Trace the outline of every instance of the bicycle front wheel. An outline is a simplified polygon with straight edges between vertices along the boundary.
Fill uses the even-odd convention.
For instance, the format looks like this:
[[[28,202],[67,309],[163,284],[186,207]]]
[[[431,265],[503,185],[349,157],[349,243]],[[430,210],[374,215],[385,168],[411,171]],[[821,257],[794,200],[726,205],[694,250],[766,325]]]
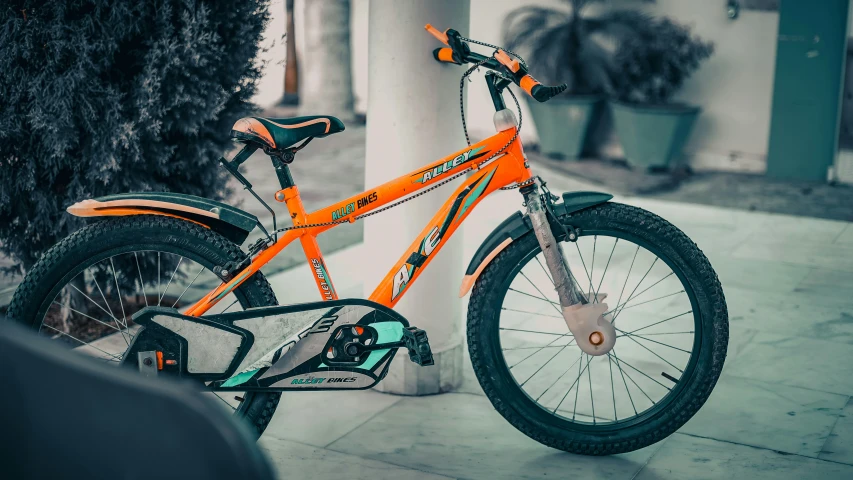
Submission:
[[[589,356],[578,348],[563,318],[553,283],[533,232],[514,241],[489,264],[475,284],[468,309],[468,342],[472,363],[479,382],[496,409],[519,430],[543,444],[573,453],[601,455],[631,451],[653,444],[674,432],[698,411],[712,391],[722,369],[728,341],[728,317],[722,288],[707,258],[687,236],[671,224],[649,212],[631,206],[607,203],[560,218],[562,224],[577,229],[580,238],[570,243],[563,228],[553,232],[561,244],[572,275],[588,298],[606,302],[617,333],[617,344],[607,355]]]

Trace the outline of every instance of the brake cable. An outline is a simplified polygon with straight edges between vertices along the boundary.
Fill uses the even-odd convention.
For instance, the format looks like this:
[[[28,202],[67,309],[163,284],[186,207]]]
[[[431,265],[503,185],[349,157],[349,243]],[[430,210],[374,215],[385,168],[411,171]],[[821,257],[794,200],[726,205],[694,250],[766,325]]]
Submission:
[[[503,153],[518,138],[522,124],[522,113],[518,99],[511,89],[507,89],[513,99],[517,109],[519,118],[515,133],[505,145],[496,151],[485,160],[476,164],[470,168],[461,171],[431,186],[383,207],[360,215],[355,216],[348,220],[342,220],[316,223],[279,228],[273,231],[276,233],[299,229],[338,225],[348,223],[353,223],[366,217],[374,215],[398,206],[436,189],[474,170],[479,170]],[[464,37],[459,37],[465,41],[493,48],[495,52],[467,70],[460,79],[460,108],[462,123],[467,145],[471,145],[465,119],[463,91],[466,79],[481,66],[490,60],[498,50],[502,50],[517,58],[526,69],[528,67],[522,58],[513,52],[496,46]],[[508,190],[520,188],[531,184],[539,177],[533,177],[527,181],[499,188],[503,190]],[[499,72],[495,72],[501,78],[512,81]],[[257,244],[252,246],[253,251],[262,245]]]

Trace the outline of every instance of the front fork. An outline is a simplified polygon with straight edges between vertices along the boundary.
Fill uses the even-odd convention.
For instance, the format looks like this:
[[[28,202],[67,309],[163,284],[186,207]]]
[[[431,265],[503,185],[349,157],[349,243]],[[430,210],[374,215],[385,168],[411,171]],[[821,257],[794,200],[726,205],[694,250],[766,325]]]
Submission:
[[[607,295],[592,291],[588,294],[596,298],[589,298],[579,287],[566,263],[561,244],[554,236],[548,218],[548,211],[539,190],[539,179],[532,184],[520,189],[526,203],[527,213],[551,275],[559,300],[563,317],[577,344],[585,353],[596,356],[608,353],[615,346],[616,332],[608,315],[604,315],[608,308],[607,304],[599,302]],[[544,200],[550,203],[550,197]]]

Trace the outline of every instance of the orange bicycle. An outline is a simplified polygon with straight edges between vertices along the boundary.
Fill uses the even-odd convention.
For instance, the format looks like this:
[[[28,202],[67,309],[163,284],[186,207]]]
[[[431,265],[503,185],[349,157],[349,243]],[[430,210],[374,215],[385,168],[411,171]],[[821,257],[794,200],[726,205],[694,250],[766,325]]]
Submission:
[[[8,316],[79,350],[150,376],[186,377],[224,400],[261,435],[270,420],[282,391],[372,388],[384,377],[398,348],[406,348],[412,361],[425,367],[434,363],[426,332],[409,325],[393,308],[480,201],[498,189],[519,189],[527,212],[515,211],[488,236],[472,259],[461,284],[460,297],[470,292],[466,335],[474,371],[487,397],[513,426],[543,444],[580,454],[609,454],[634,450],[661,440],[685,423],[708,398],[722,370],[728,339],[727,309],[721,286],[707,258],[687,236],[668,222],[642,209],[610,202],[612,195],[590,192],[551,193],[544,182],[532,173],[519,138],[520,123],[505,105],[502,93],[513,83],[541,103],[562,92],[567,86],[547,87],[532,79],[522,58],[495,46],[465,38],[451,28],[442,33],[428,25],[426,29],[447,46],[434,50],[436,61],[470,65],[463,80],[480,66],[489,70],[485,77],[495,108],[496,134],[410,173],[313,213],[306,212],[288,166],[309,141],[345,130],[335,117],[243,118],[234,125],[231,136],[245,145],[233,159],[220,163],[252,193],[252,186],[237,169],[259,147],[269,155],[281,186],[274,199],[285,204],[293,225],[267,232],[255,216],[220,202],[174,193],[129,193],[81,201],[67,208],[72,215],[97,219],[54,246],[29,272],[13,298]],[[315,237],[327,230],[380,212],[464,176],[460,184],[367,299],[339,299]],[[323,301],[280,306],[260,269],[295,239],[301,243]],[[265,234],[245,252],[239,247],[256,226]],[[489,57],[470,51],[470,42],[496,49]]]

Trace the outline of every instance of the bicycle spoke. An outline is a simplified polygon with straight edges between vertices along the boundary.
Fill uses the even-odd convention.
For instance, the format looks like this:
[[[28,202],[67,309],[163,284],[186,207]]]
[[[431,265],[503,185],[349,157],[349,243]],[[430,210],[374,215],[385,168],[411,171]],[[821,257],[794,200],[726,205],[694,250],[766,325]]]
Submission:
[[[101,295],[105,305],[106,305],[109,310],[110,315],[116,322],[118,324],[117,318],[115,316],[112,311],[111,307],[107,301],[105,297],[104,293],[100,286],[98,281],[97,280],[97,272],[95,272],[92,276],[95,284],[98,290]]]
[[[545,298],[546,296],[529,278],[525,275],[523,271],[519,271],[519,272],[537,291],[541,295]],[[556,306],[556,304],[552,302],[551,304],[554,309],[559,313],[561,313],[560,309]]]
[[[506,327],[499,327],[500,330],[503,330],[521,332],[539,334],[554,335],[562,337],[567,336],[572,334],[570,332],[561,334],[548,332],[536,331],[522,329],[518,329]]]
[[[524,358],[518,362],[509,367],[510,370],[515,367],[519,365],[526,360],[530,358],[536,354],[540,351],[546,348],[557,348],[562,346],[553,345],[556,341],[563,337],[562,336],[555,339],[550,342],[545,346],[540,348]],[[562,347],[568,346],[573,344],[574,338],[570,343]],[[565,336],[569,334],[563,335]]]
[[[660,359],[683,374],[683,370],[677,367],[667,360],[662,357],[658,354],[644,345],[638,342],[631,334],[626,337],[628,338]],[[671,347],[674,348],[676,347]]]
[[[639,287],[643,282],[659,258],[656,256],[654,260],[647,271],[641,279],[639,283],[635,286],[625,303],[626,304],[631,300],[634,294]],[[616,319],[621,311],[621,310],[615,313],[612,323],[615,323]]]
[[[591,368],[587,370],[587,371],[590,393],[591,405],[593,421],[594,426],[596,423],[596,419],[594,405],[594,399],[592,386],[591,379]]]
[[[590,273],[587,269],[585,263],[583,256],[580,251],[579,247],[578,246],[578,242],[574,242],[575,245],[579,255],[586,275],[588,279],[590,285],[592,285],[592,281]]]
[[[620,336],[626,336],[636,342],[633,337],[635,337],[664,346],[683,352],[689,354],[693,353],[690,351],[686,350],[661,342],[646,338],[641,335],[636,335],[629,333],[623,332],[622,330],[616,329],[618,331],[624,334]]]
[[[654,336],[667,335],[688,334],[692,334],[696,332],[694,331],[685,331],[683,332],[669,332],[657,333],[639,334],[633,335],[636,336],[641,337]],[[617,335],[617,339],[618,338],[625,336],[626,335]]]
[[[162,296],[158,298],[158,305],[159,307],[161,302],[164,297],[165,297],[169,287],[172,282],[172,281],[182,262],[183,258],[182,256],[181,256],[178,263],[175,268],[175,269],[170,277],[169,281],[167,283],[166,287],[163,292]]]
[[[157,251],[157,289],[158,299],[161,298],[160,292],[161,282],[161,252]]]
[[[517,293],[541,300],[555,305],[559,305],[559,303],[548,300],[546,298],[538,297],[534,295],[514,289],[511,287],[508,288],[509,291],[513,291]]]
[[[78,292],[100,309],[105,313],[111,316],[117,323],[117,324],[121,325],[117,318],[115,317],[109,312],[98,304],[85,293],[78,288],[69,281],[68,285]]]
[[[594,274],[594,269],[595,257],[597,242],[597,235],[594,235],[594,239],[592,259],[591,263],[590,274],[590,280],[589,291],[587,295],[588,299],[594,292],[594,288],[592,278]]]
[[[564,318],[561,316],[557,316],[541,314],[539,313],[521,310],[502,307],[501,309],[503,310],[516,312],[521,313],[525,313],[537,316],[539,316],[551,318],[557,318],[562,320]]]
[[[117,278],[117,276],[114,265],[113,258],[114,257],[110,257],[111,268],[115,279],[116,289],[117,295],[120,301],[124,323],[125,328],[127,328],[127,320],[125,310],[123,305],[123,301],[121,292]]]
[[[555,385],[559,382],[559,380],[563,378],[574,366],[577,363],[581,360],[583,352],[581,350],[581,355],[579,355],[578,359],[574,362],[559,376],[555,380],[552,384],[535,399],[537,402]]]
[[[78,292],[85,297],[91,302],[97,306],[103,311],[108,314],[110,313],[98,304],[85,293],[71,283],[69,281],[69,285]],[[125,337],[125,333],[118,327],[119,332],[121,332],[123,340],[129,345],[129,340]],[[123,324],[115,317],[111,315],[113,319],[120,328]],[[124,326],[127,330],[126,320]],[[70,309],[70,303],[68,308]]]
[[[84,317],[92,320],[103,325],[113,329],[121,333],[122,331],[121,329],[116,327],[111,324],[95,318],[88,315],[73,308],[69,305],[63,305],[55,300],[52,302],[61,308],[65,308]]]
[[[233,302],[221,312],[219,313],[225,313],[239,301],[235,299],[234,302]]]
[[[574,391],[576,391],[576,395],[574,404],[572,420],[575,420],[576,414],[576,409],[579,395],[579,391],[580,387],[578,383],[578,388]],[[585,368],[584,366],[584,371],[586,371],[587,370],[589,366],[590,360],[591,359],[587,358],[587,362]],[[575,382],[579,382],[581,377],[583,373],[583,371],[580,371],[578,377]]]
[[[648,395],[630,375],[628,371],[624,371],[624,373],[628,378],[643,394],[653,405],[657,404]],[[619,366],[622,363],[627,363],[623,361],[620,361],[618,357],[614,356],[615,360]]]
[[[685,293],[685,290],[680,290],[680,291],[658,297],[654,299],[634,304],[630,306],[626,306],[620,310],[620,314],[622,310],[623,310],[632,308],[655,301],[673,296],[681,293]],[[606,314],[611,313],[620,307],[618,304],[615,308],[605,313]],[[627,300],[626,303],[627,305]]]
[[[185,288],[178,297],[175,301],[171,307],[171,308],[175,308],[175,307],[186,292],[194,283],[204,269],[204,267],[200,266],[199,270],[193,279]]]
[[[136,261],[140,282],[141,287],[143,292],[143,297],[147,308],[148,305],[149,307],[147,299],[147,294],[145,290],[143,276],[142,278],[141,270],[138,258],[137,252],[133,252]]]
[[[569,346],[573,344],[570,342],[569,344],[565,345],[559,350],[542,365],[529,377],[521,384],[518,386],[522,387],[531,379],[537,374],[546,366],[558,355],[563,351]]]
[[[602,277],[598,286],[593,293],[594,293],[593,300],[598,303],[598,295],[604,279],[606,275],[606,272],[608,268],[617,244],[619,239],[617,238],[610,253],[603,272]]]
[[[580,377],[581,373],[579,373],[578,377],[575,381],[570,387],[564,395],[561,400],[551,413],[556,413],[556,412],[562,404],[577,383]],[[580,361],[583,357],[585,352],[581,351],[579,359]],[[584,363],[579,363],[579,371],[582,364]]]
[[[546,347],[536,346],[532,346],[530,347],[519,347],[503,348],[502,351],[527,350],[532,349],[541,349]],[[564,346],[566,345],[553,345],[552,348],[555,348]]]
[[[632,259],[626,279],[620,292],[619,298],[616,303],[617,306],[620,305],[622,297],[631,273],[637,255],[640,248],[638,244]]]
[[[629,332],[623,332],[626,334],[632,334],[636,332],[668,321],[682,316],[694,312],[691,310],[688,311],[674,316],[646,326],[633,330]]]
[[[614,421],[618,421],[618,416],[616,407],[615,392],[615,388],[613,380],[612,364],[612,360],[608,354],[609,374],[610,372],[611,388],[612,396],[614,412]]]
[[[628,394],[632,407],[636,416],[638,413],[629,388],[626,380],[625,379],[625,375],[618,361],[616,361],[617,368],[623,381],[626,391]],[[611,350],[614,354],[611,358],[615,358],[615,348]],[[611,357],[611,353],[608,353],[608,357]]]
[[[553,279],[548,271],[544,267],[539,259],[538,255],[534,257],[537,262],[550,281],[551,281],[552,285],[555,285]]]
[[[652,377],[648,375],[623,359],[616,357],[617,361],[626,365],[659,385],[669,391],[672,390],[668,387],[667,387]],[[629,374],[629,378],[631,378],[630,376]]]
[[[110,353],[100,348],[90,344],[75,337],[65,332],[63,332],[51,326],[46,324],[42,324],[43,327],[46,327],[57,332],[58,334],[66,336],[86,346],[90,347],[118,360],[121,360],[121,356]]]
[[[211,392],[231,409],[235,411],[236,411],[236,408],[229,403],[229,402],[222,398],[219,394],[215,392]]]
[[[662,278],[639,293],[635,295],[630,296],[622,306],[622,307],[616,315],[617,316],[625,309],[625,305],[627,305],[630,301],[639,297],[644,293],[675,273],[672,270],[670,273]],[[615,316],[614,319],[615,322]]]

